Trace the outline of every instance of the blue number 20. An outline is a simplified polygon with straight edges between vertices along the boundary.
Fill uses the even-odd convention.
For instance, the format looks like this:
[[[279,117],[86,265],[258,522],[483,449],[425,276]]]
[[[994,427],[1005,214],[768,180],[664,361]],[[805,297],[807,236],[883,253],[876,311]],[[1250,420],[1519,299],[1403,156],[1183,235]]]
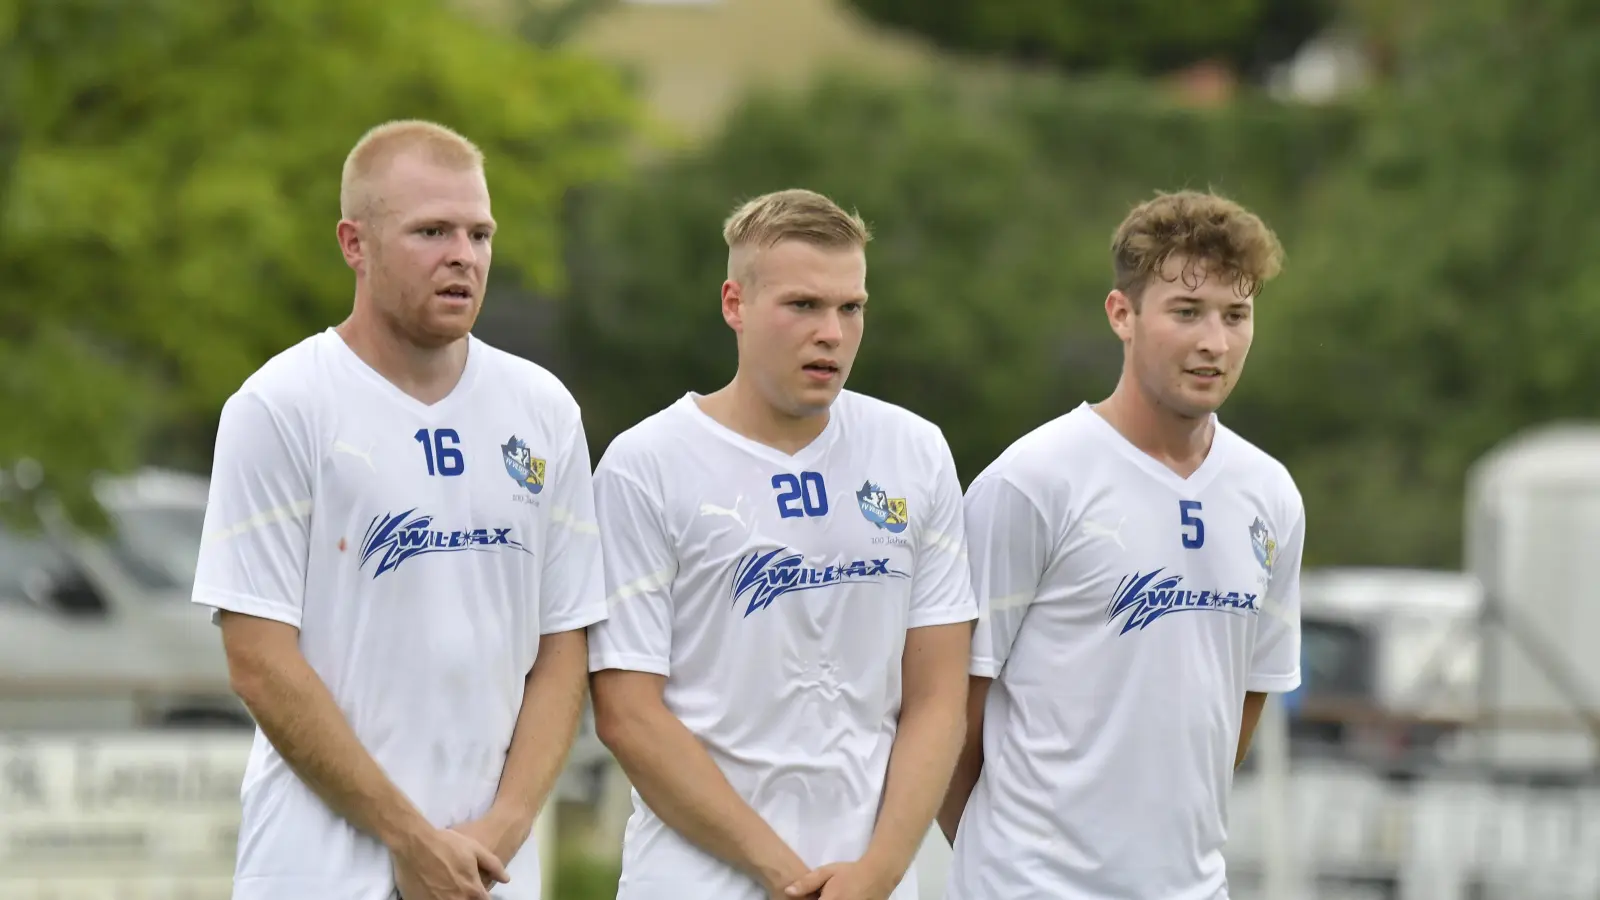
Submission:
[[[783,491],[776,497],[781,518],[810,516],[815,517],[827,516],[828,510],[827,493],[821,474],[806,470],[797,478],[794,474],[784,473],[774,475],[771,481],[772,487]]]
[[[431,433],[425,428],[415,432],[414,439],[422,445],[429,475],[458,476],[464,471],[464,458],[460,450],[456,448],[460,441],[458,433],[453,429],[444,428],[435,430]]]
[[[1193,527],[1193,534],[1188,533],[1182,534],[1182,543],[1185,548],[1192,549],[1197,549],[1203,546],[1205,538],[1204,522],[1194,514],[1202,508],[1200,501],[1180,500],[1179,505],[1181,522],[1185,529]]]

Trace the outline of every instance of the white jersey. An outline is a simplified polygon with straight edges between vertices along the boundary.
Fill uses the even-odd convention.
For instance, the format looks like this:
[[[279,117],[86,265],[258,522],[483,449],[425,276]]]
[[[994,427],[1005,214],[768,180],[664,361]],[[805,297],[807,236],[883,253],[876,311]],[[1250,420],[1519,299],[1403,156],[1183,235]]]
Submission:
[[[586,627],[604,616],[603,572],[593,512],[588,451],[577,404],[546,370],[471,338],[464,374],[450,396],[430,406],[413,399],[363,363],[331,329],[289,348],[253,374],[223,407],[193,602],[298,626],[301,651],[330,691],[368,753],[433,824],[443,828],[482,816],[494,797],[541,635]],[[302,783],[258,729],[244,777],[234,900],[276,900],[286,897],[392,900],[395,885],[387,848],[335,814]],[[529,841],[509,864],[512,883],[496,888],[496,897],[537,900],[541,882],[536,846]]]
[[[839,394],[822,435],[793,457],[743,437],[701,412],[692,394],[616,438],[595,471],[595,493],[606,562],[610,616],[590,631],[590,669],[625,669],[666,675],[665,704],[700,740],[738,794],[811,866],[857,859],[866,851],[876,820],[901,701],[901,660],[907,629],[971,621],[978,615],[964,551],[960,486],[947,444],[937,427],[898,407],[852,392]],[[694,846],[663,823],[636,794],[625,838],[619,900],[766,900],[766,893],[752,880]],[[916,900],[915,873],[908,871],[893,900]]]
[[[975,632],[972,673],[992,679],[983,729],[984,765],[957,831],[948,900],[1217,900],[1228,895],[1222,851],[1227,837],[1227,807],[1245,693],[1292,691],[1299,683],[1299,573],[1305,516],[1297,489],[1284,466],[1218,423],[1207,459],[1187,480],[1139,450],[1086,404],[1019,439],[969,486],[966,503],[974,585],[985,612]]]

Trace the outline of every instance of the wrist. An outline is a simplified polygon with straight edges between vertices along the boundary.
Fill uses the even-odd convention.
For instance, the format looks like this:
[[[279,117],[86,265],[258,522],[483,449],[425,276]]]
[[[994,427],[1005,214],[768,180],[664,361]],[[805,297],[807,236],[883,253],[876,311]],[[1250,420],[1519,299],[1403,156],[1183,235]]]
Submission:
[[[397,810],[398,811],[378,823],[375,836],[383,844],[395,855],[404,855],[408,849],[417,846],[436,830],[430,822],[415,809]]]
[[[769,890],[778,890],[788,886],[810,870],[803,860],[786,845],[779,841],[757,843],[744,849],[743,855],[746,861],[745,869]]]
[[[484,817],[485,821],[519,847],[524,843],[532,831],[538,812],[527,804],[511,801],[504,801],[496,799]]]
[[[902,880],[912,861],[912,857],[896,852],[885,850],[882,846],[870,845],[859,862],[876,875],[875,880],[887,890],[891,889]]]

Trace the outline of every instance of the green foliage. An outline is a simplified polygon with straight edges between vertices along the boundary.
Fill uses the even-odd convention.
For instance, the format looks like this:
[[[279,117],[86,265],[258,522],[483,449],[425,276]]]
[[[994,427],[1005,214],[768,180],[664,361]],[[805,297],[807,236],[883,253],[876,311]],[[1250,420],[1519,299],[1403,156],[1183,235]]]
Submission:
[[[1253,102],[1219,114],[1166,105],[1148,88],[1116,83],[1070,86],[1043,79],[964,88],[942,83],[906,90],[835,78],[802,97],[760,96],[741,109],[705,152],[660,166],[585,204],[572,245],[573,300],[568,319],[578,384],[595,446],[689,390],[712,391],[733,374],[733,340],[717,309],[726,256],[720,233],[721,220],[738,201],[761,192],[798,185],[819,190],[860,211],[879,235],[869,250],[868,332],[849,386],[906,406],[943,426],[963,475],[970,478],[1020,434],[1075,404],[1110,392],[1120,368],[1120,349],[1105,322],[1102,303],[1110,284],[1109,237],[1129,207],[1158,189],[1213,186],[1259,208],[1288,231],[1299,227],[1291,201],[1351,140],[1350,120],[1336,111],[1295,111]]]
[[[1278,292],[1287,296],[1296,340],[1266,344],[1251,365],[1277,374],[1266,391],[1253,393],[1241,412],[1269,431],[1302,482],[1321,553],[1335,559],[1412,564],[1451,564],[1460,557],[1461,490],[1468,465],[1486,450],[1529,424],[1595,415],[1593,391],[1600,377],[1600,259],[1590,249],[1600,237],[1600,184],[1592,174],[1600,143],[1590,86],[1600,81],[1600,25],[1589,3],[1549,0],[1516,9],[1503,0],[1432,4],[1419,41],[1408,49],[1404,88],[1382,99],[1351,162],[1307,196],[1306,209],[1318,225],[1300,241]]]
[[[621,864],[610,860],[589,857],[574,851],[566,851],[559,854],[556,861],[555,887],[552,900],[612,900],[616,897]]]
[[[8,289],[0,300],[0,422],[0,460],[42,456],[53,484],[74,489],[91,468],[120,469],[148,457],[165,464],[205,465],[215,412],[246,375],[277,351],[344,317],[352,283],[333,238],[343,155],[365,129],[389,118],[428,117],[458,128],[484,147],[500,230],[496,248],[527,284],[550,289],[561,285],[559,209],[568,188],[614,171],[633,108],[617,77],[602,67],[463,19],[438,0],[226,0],[0,0],[0,238],[0,272]]]
[[[917,32],[945,48],[963,52],[998,54],[1021,60],[1045,62],[1067,70],[1117,69],[1157,73],[1203,59],[1223,59],[1250,70],[1286,58],[1306,39],[1331,20],[1334,3],[1324,0],[1010,0],[849,0],[854,7],[880,23]]]

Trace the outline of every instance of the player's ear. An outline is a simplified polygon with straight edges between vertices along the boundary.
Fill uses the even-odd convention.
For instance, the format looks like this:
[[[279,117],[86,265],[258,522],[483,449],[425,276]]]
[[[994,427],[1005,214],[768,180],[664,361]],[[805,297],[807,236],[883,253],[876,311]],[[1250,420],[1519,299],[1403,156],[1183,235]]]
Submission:
[[[337,236],[343,257],[351,269],[361,272],[366,253],[360,226],[354,221],[347,219],[342,219],[337,226]]]
[[[738,334],[742,334],[743,328],[743,314],[744,308],[741,284],[732,279],[724,280],[721,291],[721,308],[724,321]]]
[[[1133,299],[1119,289],[1113,289],[1108,295],[1105,302],[1105,308],[1109,323],[1119,338],[1125,342],[1132,338],[1133,320],[1137,313]]]

